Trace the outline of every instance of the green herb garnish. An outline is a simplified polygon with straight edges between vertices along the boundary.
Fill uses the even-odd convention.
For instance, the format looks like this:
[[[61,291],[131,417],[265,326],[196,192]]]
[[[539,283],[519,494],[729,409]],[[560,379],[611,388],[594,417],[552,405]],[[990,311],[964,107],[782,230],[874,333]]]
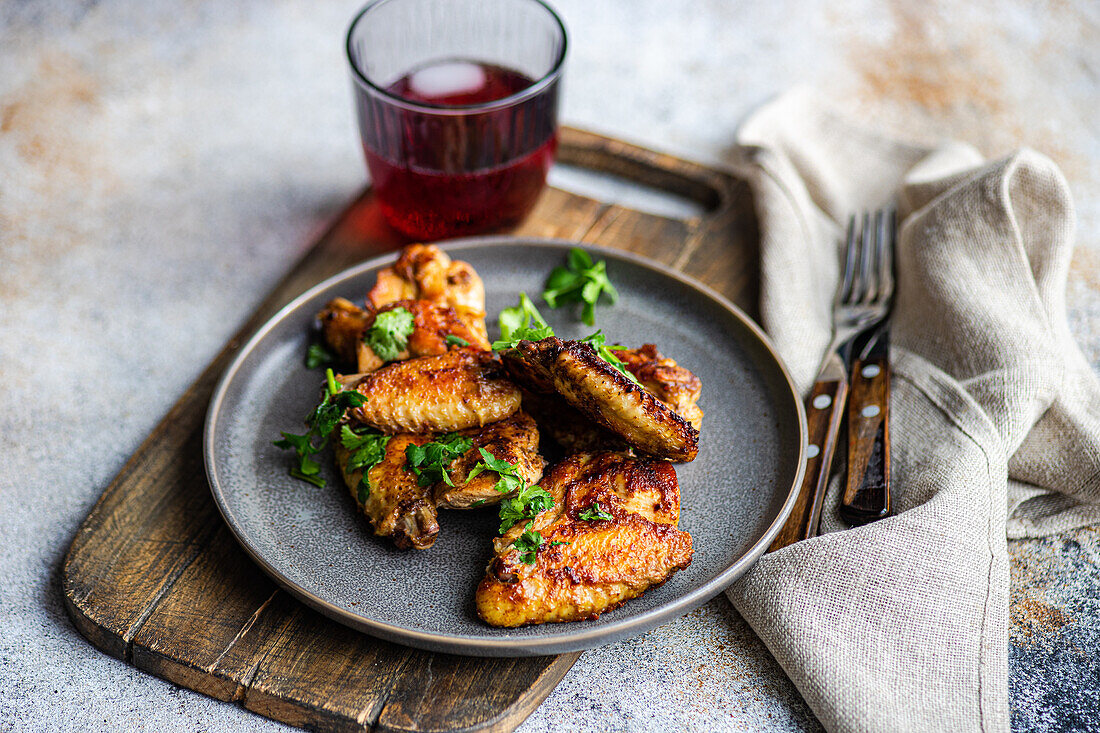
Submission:
[[[453,461],[472,447],[472,440],[450,432],[437,440],[420,446],[411,444],[406,447],[407,464],[416,476],[420,487],[425,487],[442,480],[449,486],[455,486],[449,475],[448,470]]]
[[[305,362],[305,366],[310,369],[314,369],[330,365],[334,363],[336,357],[322,344],[315,342],[308,347]]]
[[[596,352],[597,356],[607,362],[618,371],[634,382],[640,384],[634,374],[627,369],[625,365],[614,353],[615,350],[624,350],[624,347],[617,345],[607,346],[605,338],[600,329],[589,336],[581,340],[590,345]]]
[[[492,343],[492,350],[497,351],[514,347],[520,340],[530,340],[534,341],[553,336],[554,332],[525,293],[521,293],[519,305],[511,308],[504,308],[499,315],[499,320],[501,332],[501,339]]]
[[[502,494],[516,492],[515,496],[502,500],[499,509],[500,527],[498,531],[502,534],[519,522],[532,519],[539,513],[552,507],[554,503],[548,492],[536,485],[526,485],[516,465],[496,457],[486,449],[478,447],[482,459],[470,471],[466,480],[468,482],[485,471],[497,472],[499,478],[493,489]]]
[[[526,564],[534,564],[538,549],[543,545],[543,538],[539,532],[532,530],[533,522],[528,522],[523,533],[513,542],[513,547],[520,552],[520,561]]]
[[[594,325],[595,306],[601,295],[606,294],[610,303],[615,304],[618,299],[618,294],[606,274],[606,262],[602,260],[594,263],[587,251],[573,247],[567,255],[566,265],[557,267],[551,272],[545,284],[542,296],[549,306],[555,309],[564,303],[584,303],[581,319],[588,326]]]
[[[445,340],[448,345],[454,345],[465,348],[470,345],[468,341],[460,337],[453,334],[446,334]]]
[[[570,542],[555,540],[550,543],[550,547],[552,547],[560,545],[571,545],[571,543]]]
[[[548,492],[536,485],[530,485],[522,488],[514,497],[505,499],[500,503],[499,514],[500,521],[499,532],[502,534],[519,522],[532,519],[540,513],[553,507],[555,502]]]
[[[519,488],[523,483],[523,478],[519,475],[517,467],[513,464],[497,458],[484,448],[478,448],[482,458],[469,472],[466,479],[467,483],[485,471],[495,471],[500,478],[493,488],[500,493],[507,494]]]
[[[342,425],[341,430],[341,443],[350,453],[345,467],[348,474],[361,469],[362,473],[357,492],[357,498],[360,504],[365,504],[369,497],[370,485],[368,476],[370,469],[382,461],[385,455],[385,450],[390,438],[371,428],[362,428],[359,432],[353,431],[348,425]]]
[[[594,502],[591,506],[586,509],[581,511],[578,516],[581,520],[590,521],[600,520],[603,521],[612,521],[614,516],[601,509],[598,502]]]
[[[414,317],[412,313],[403,307],[398,307],[391,310],[379,313],[370,327],[364,333],[363,340],[382,361],[392,361],[398,358],[407,346],[408,337],[414,332]]]
[[[291,476],[310,482],[319,487],[323,487],[325,483],[319,475],[320,465],[316,458],[327,445],[332,434],[348,409],[361,406],[366,402],[366,397],[354,390],[343,390],[337,385],[331,367],[326,372],[325,392],[321,402],[310,412],[305,421],[309,429],[302,435],[282,432],[283,438],[273,442],[276,447],[295,450],[297,463],[288,470]]]

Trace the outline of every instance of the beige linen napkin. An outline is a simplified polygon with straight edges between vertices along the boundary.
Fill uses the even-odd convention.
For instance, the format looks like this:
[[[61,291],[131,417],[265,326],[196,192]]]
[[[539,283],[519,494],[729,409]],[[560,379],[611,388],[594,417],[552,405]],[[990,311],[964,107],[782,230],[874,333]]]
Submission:
[[[896,516],[851,530],[837,518],[837,481],[826,500],[821,536],[767,555],[727,594],[770,649],[827,729],[845,731],[1008,731],[1007,693],[1008,575],[1006,537],[1037,536],[1100,520],[1100,384],[1069,334],[1063,298],[1074,233],[1074,212],[1065,180],[1051,160],[1027,149],[988,163],[973,149],[956,143],[926,149],[860,129],[801,91],[782,97],[755,113],[740,130],[740,171],[751,183],[761,233],[762,321],[803,391],[809,389],[828,343],[843,227],[850,214],[896,200],[902,220],[897,253],[898,283],[893,321],[892,474]]]

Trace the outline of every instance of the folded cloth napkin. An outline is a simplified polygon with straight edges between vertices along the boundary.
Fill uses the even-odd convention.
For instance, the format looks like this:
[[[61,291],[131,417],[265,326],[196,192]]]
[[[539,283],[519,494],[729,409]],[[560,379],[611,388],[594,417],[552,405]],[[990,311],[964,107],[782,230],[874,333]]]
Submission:
[[[1069,334],[1064,295],[1075,225],[1067,183],[1052,161],[1029,149],[989,163],[970,147],[953,142],[933,148],[910,145],[861,129],[803,92],[786,95],[756,112],[739,131],[738,170],[751,184],[761,235],[762,321],[801,389],[808,391],[828,345],[843,229],[850,215],[896,200],[901,221],[897,253],[897,289],[892,325],[892,480],[896,515],[868,526],[847,529],[836,513],[840,483],[836,478],[826,499],[820,536],[766,555],[727,595],[772,652],[826,728],[837,731],[1008,731],[1007,668],[1009,579],[1006,537],[1037,536],[1100,521],[1100,383]]]

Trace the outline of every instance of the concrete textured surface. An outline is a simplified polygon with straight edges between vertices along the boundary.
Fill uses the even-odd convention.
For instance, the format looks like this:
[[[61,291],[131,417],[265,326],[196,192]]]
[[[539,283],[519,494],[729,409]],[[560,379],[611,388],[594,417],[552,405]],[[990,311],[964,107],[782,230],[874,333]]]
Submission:
[[[364,181],[341,46],[343,31],[359,2],[290,0],[180,2],[13,0],[0,5],[0,480],[0,730],[275,730],[287,727],[144,674],[95,650],[70,626],[56,583],[59,563],[76,527],[122,463],[323,226]],[[852,0],[755,2],[708,0],[555,0],[573,35],[562,109],[565,121],[705,160],[721,160],[746,112],[796,83],[818,88],[867,121],[919,138],[954,137],[970,141],[993,157],[1025,144],[1052,156],[1069,178],[1079,211],[1079,242],[1069,288],[1071,325],[1094,365],[1100,364],[1100,23],[1100,6],[1090,0],[955,3]],[[521,730],[815,730],[818,724],[764,648],[723,598],[645,636],[587,653]],[[1057,537],[1014,544],[1010,692],[1015,730],[1100,730],[1100,529],[1088,528]]]

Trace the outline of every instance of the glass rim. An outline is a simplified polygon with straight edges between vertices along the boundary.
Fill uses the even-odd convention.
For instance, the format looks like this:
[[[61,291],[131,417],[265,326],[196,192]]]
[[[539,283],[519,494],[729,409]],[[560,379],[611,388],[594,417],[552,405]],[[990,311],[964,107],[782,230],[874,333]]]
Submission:
[[[542,7],[556,24],[561,34],[561,47],[549,71],[523,89],[505,97],[489,102],[461,105],[443,105],[424,102],[415,102],[390,92],[367,77],[354,60],[352,52],[352,38],[357,26],[371,10],[388,3],[402,0],[370,0],[357,14],[350,23],[346,36],[345,51],[356,83],[370,93],[377,94],[392,103],[410,110],[439,114],[453,114],[457,115],[506,108],[540,94],[561,76],[568,45],[568,34],[564,24],[557,12],[545,0],[523,0]]]

